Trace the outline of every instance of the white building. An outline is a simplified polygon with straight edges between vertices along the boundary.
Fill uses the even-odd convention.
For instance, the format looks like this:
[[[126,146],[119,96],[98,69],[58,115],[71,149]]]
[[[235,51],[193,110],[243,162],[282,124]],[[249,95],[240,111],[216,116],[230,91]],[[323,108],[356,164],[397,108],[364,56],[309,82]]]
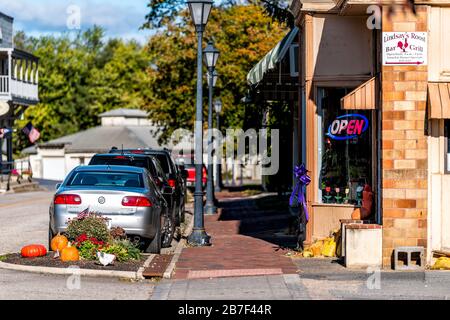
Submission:
[[[43,143],[37,145],[23,150],[24,154],[28,155],[32,169],[34,178],[62,181],[71,170],[80,165],[88,164],[93,155],[100,153],[107,153],[114,146],[118,148],[160,148],[156,135],[158,127],[152,125],[148,118],[147,113],[141,110],[133,109],[118,109],[98,115],[101,119],[101,125],[90,129]]]
[[[0,128],[12,128],[15,120],[24,112],[27,107],[38,103],[38,65],[39,59],[31,54],[15,48],[13,37],[13,18],[0,12]],[[0,174],[8,175],[12,168],[13,159],[12,140],[12,136],[10,133],[7,137],[0,139],[0,148],[1,152],[0,161]]]

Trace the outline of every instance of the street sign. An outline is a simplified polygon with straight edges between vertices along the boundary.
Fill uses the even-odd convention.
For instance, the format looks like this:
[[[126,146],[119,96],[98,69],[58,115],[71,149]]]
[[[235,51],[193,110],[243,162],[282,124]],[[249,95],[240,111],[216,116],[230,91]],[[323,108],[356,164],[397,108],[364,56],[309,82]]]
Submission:
[[[383,66],[400,65],[427,65],[427,54],[428,36],[426,32],[383,32],[382,38],[383,48]]]

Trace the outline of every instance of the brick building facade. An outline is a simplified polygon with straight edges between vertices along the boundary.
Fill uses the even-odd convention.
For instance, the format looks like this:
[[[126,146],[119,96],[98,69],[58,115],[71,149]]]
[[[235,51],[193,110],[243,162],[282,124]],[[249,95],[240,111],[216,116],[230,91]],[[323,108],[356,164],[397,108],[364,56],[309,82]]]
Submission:
[[[381,104],[382,124],[382,182],[383,242],[383,265],[387,266],[391,265],[391,256],[395,247],[402,246],[422,246],[427,248],[428,148],[427,135],[425,130],[428,76],[428,66],[417,66],[383,66],[381,75],[382,83],[382,100]],[[403,31],[408,32],[428,32],[427,18],[428,11],[426,6],[416,6],[416,16],[409,10],[405,12],[398,10],[392,16],[388,18],[388,8],[384,6],[382,28],[383,32]]]
[[[384,267],[392,266],[394,249],[401,246],[420,246],[425,248],[428,264],[432,261],[434,251],[450,251],[450,209],[446,203],[450,189],[450,144],[450,76],[450,0],[416,0],[415,13],[402,1],[372,1],[359,0],[325,1],[294,0],[291,5],[299,32],[299,107],[298,136],[299,150],[305,150],[300,157],[311,172],[312,182],[307,191],[307,201],[311,216],[308,228],[308,242],[325,237],[329,231],[339,227],[342,219],[350,219],[353,211],[361,205],[361,189],[370,186],[374,195],[373,211],[368,219],[373,224],[382,227],[382,263]],[[390,65],[384,62],[383,38],[388,32],[401,34],[424,33],[426,60]],[[370,124],[363,134],[343,138],[330,135],[331,128],[343,118],[353,122],[363,118]],[[379,11],[382,23],[373,29],[368,22]],[[398,52],[416,49],[399,43]]]

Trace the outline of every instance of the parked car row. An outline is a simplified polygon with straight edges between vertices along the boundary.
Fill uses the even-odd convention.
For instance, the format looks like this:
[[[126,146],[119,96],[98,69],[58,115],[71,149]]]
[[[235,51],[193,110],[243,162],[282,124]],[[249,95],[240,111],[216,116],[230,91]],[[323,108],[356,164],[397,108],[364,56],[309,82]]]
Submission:
[[[176,227],[184,221],[187,171],[181,166],[177,166],[168,150],[138,149],[119,150],[114,147],[108,154],[96,154],[91,160],[88,166],[81,166],[74,169],[57,188],[50,210],[49,242],[58,233],[64,233],[67,227],[67,220],[86,210],[98,213],[106,217],[110,227],[122,227],[132,239],[142,244],[146,252],[153,253],[160,253],[161,248],[170,246],[174,237]]]

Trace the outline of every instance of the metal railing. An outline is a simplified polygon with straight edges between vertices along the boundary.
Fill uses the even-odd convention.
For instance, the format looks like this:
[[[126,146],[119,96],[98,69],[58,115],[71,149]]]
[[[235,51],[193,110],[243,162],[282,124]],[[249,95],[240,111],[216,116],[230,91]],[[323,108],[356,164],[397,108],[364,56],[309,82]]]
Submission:
[[[12,96],[38,101],[38,85],[34,83],[30,82],[21,81],[16,79],[9,79],[9,76],[0,76],[0,96]]]
[[[38,85],[33,83],[25,82],[17,80],[11,79],[11,95],[32,100],[38,100]]]
[[[8,95],[10,94],[9,77],[10,76],[0,76],[0,95]]]

